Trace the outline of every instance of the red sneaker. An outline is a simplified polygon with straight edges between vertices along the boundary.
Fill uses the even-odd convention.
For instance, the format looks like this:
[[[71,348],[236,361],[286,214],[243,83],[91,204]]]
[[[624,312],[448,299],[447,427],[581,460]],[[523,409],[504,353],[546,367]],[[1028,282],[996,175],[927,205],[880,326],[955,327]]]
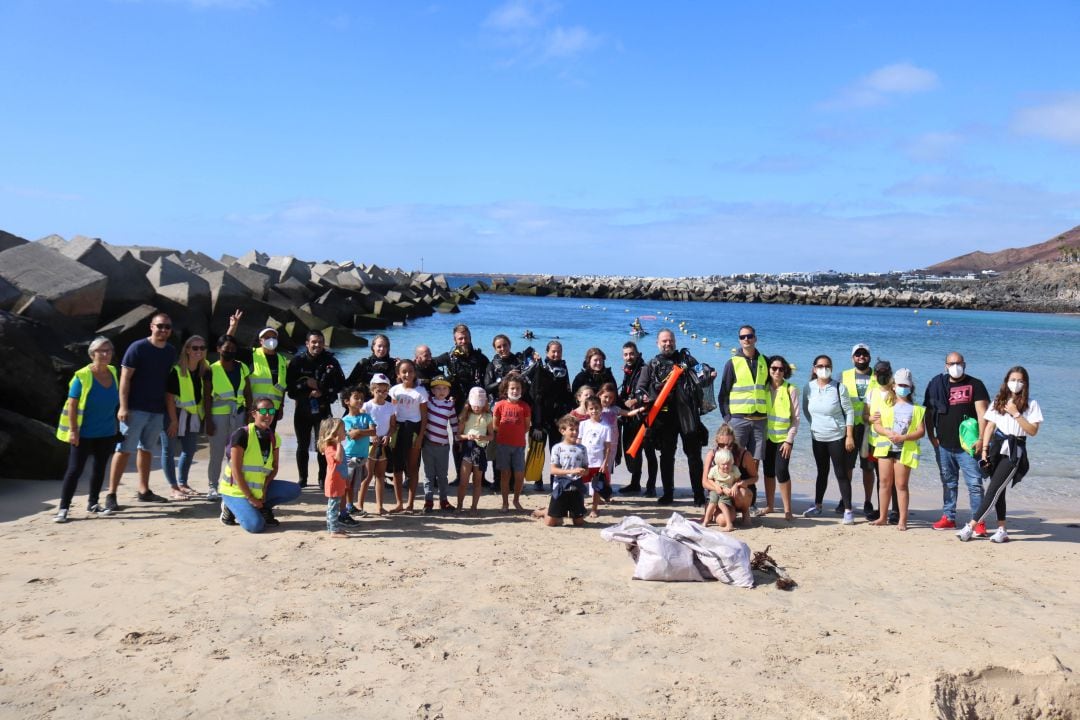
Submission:
[[[975,526],[973,535],[975,537],[984,538],[988,535],[985,524],[984,522],[978,522]]]
[[[932,526],[934,530],[946,530],[955,529],[956,526],[954,521],[949,519],[946,515],[944,515],[936,522]]]

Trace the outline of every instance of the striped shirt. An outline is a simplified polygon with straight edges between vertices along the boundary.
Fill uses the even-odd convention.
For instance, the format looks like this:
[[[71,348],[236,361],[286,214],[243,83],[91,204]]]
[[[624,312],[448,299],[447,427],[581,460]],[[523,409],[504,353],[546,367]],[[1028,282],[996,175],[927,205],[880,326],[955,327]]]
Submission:
[[[458,430],[458,418],[455,412],[453,399],[440,400],[432,396],[427,400],[428,410],[428,420],[426,432],[426,441],[440,445],[446,445],[450,443],[450,436],[447,429],[448,425],[456,437]]]

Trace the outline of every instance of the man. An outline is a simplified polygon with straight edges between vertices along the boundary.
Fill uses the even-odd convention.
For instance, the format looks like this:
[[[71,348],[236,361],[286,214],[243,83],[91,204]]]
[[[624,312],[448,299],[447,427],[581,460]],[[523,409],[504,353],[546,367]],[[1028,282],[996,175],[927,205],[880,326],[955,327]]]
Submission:
[[[926,432],[935,450],[943,488],[943,516],[932,526],[936,530],[947,530],[955,528],[959,475],[963,473],[968,489],[970,508],[973,514],[979,506],[983,496],[982,478],[975,456],[979,455],[985,422],[984,418],[989,402],[987,390],[981,381],[966,374],[966,364],[962,355],[956,351],[948,353],[945,361],[946,372],[934,377],[927,386],[924,399]],[[978,422],[980,439],[975,446],[973,456],[961,447],[958,428],[965,417],[975,417]],[[986,535],[984,526],[981,534]],[[976,535],[981,529],[977,526]]]
[[[767,402],[769,394],[768,361],[756,348],[756,331],[753,326],[744,325],[739,328],[740,352],[729,359],[723,369],[720,389],[718,393],[718,406],[724,421],[731,426],[737,444],[751,453],[759,469],[763,465],[767,411]],[[756,475],[751,488],[756,503]]]
[[[695,506],[705,505],[705,495],[702,483],[703,466],[701,449],[706,431],[699,418],[700,412],[691,380],[687,375],[699,363],[685,350],[677,350],[674,332],[666,327],[657,334],[658,354],[642,369],[636,388],[636,396],[644,405],[654,402],[676,364],[683,365],[685,369],[657,415],[651,429],[653,445],[661,451],[659,463],[663,494],[657,501],[661,505],[672,504],[674,489],[674,459],[677,443],[681,438],[683,451],[687,459]]]
[[[325,349],[325,337],[319,330],[311,330],[308,334],[304,348],[297,353],[287,366],[286,383],[288,395],[296,401],[293,420],[297,446],[296,457],[300,487],[308,484],[308,457],[313,432],[317,433],[321,420],[331,417],[331,404],[345,385],[345,377],[336,359],[331,352]],[[317,453],[318,471],[318,484],[322,487],[326,472],[326,460],[322,453]]]
[[[140,502],[168,502],[151,491],[148,484],[152,458],[157,451],[163,429],[170,438],[176,435],[177,427],[173,421],[165,428],[166,402],[166,384],[171,370],[177,360],[177,351],[169,342],[172,331],[172,321],[166,313],[157,313],[150,320],[150,336],[132,343],[123,356],[119,385],[119,409],[117,415],[122,436],[112,460],[109,486],[104,513],[112,513],[121,509],[117,502],[116,494],[130,454],[137,450],[136,465],[139,475],[137,498]]]
[[[644,420],[639,416],[628,417],[620,419],[622,426],[621,434],[627,469],[631,475],[631,482],[619,490],[620,494],[642,493],[645,497],[655,497],[655,485],[657,473],[657,459],[651,439],[647,435],[635,458],[625,453],[633,442]],[[635,343],[630,340],[623,345],[622,351],[624,376],[619,389],[619,400],[627,409],[632,410],[639,406],[640,402],[636,395],[636,386],[645,364]],[[648,478],[643,492],[640,483],[643,456],[647,461]]]
[[[844,370],[842,374],[842,381],[846,388],[854,410],[854,436],[855,450],[846,457],[848,480],[853,480],[854,468],[857,460],[861,468],[864,491],[864,516],[868,519],[877,520],[872,502],[874,487],[874,464],[870,459],[872,448],[863,456],[862,449],[868,424],[866,420],[868,416],[866,404],[868,393],[872,393],[877,384],[871,369],[871,354],[867,344],[859,343],[852,348],[852,360],[854,367]],[[843,512],[842,502],[839,512]]]
[[[414,350],[414,362],[418,384],[422,386],[428,390],[432,379],[441,375],[441,371],[437,364],[433,361],[431,351],[429,346],[422,344],[416,346]]]

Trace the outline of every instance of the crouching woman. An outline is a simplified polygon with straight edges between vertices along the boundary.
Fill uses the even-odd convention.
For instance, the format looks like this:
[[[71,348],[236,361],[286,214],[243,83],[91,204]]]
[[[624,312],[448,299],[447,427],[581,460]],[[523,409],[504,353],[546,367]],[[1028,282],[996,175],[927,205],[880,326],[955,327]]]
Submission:
[[[258,400],[252,413],[254,421],[236,430],[230,439],[229,461],[225,471],[225,478],[219,489],[222,496],[221,523],[228,525],[238,524],[250,533],[260,533],[269,525],[278,525],[279,521],[273,515],[273,507],[296,500],[302,490],[297,483],[275,479],[278,471],[280,438],[271,428],[276,410],[273,400],[264,397]]]

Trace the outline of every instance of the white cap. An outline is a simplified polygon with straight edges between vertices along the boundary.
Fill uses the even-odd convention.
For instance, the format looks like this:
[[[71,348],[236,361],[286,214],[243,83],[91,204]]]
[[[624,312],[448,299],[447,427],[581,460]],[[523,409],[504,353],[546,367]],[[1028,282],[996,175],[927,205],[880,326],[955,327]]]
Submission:
[[[277,329],[268,326],[262,329],[258,334],[258,338],[261,339],[269,333],[273,333],[277,337],[278,333]]]
[[[862,343],[857,343],[859,344],[854,345],[851,352],[851,355],[854,356],[857,351],[861,350],[865,350],[869,355],[870,349],[866,344]]]
[[[468,402],[471,406],[486,406],[488,399],[486,391],[480,387],[474,387],[469,391]]]
[[[385,374],[379,373],[375,373],[370,381],[370,385],[383,384],[387,385],[391,385],[390,381]]]
[[[913,387],[914,383],[913,376],[910,370],[906,368],[901,368],[894,373],[893,380],[895,385],[905,385]]]

